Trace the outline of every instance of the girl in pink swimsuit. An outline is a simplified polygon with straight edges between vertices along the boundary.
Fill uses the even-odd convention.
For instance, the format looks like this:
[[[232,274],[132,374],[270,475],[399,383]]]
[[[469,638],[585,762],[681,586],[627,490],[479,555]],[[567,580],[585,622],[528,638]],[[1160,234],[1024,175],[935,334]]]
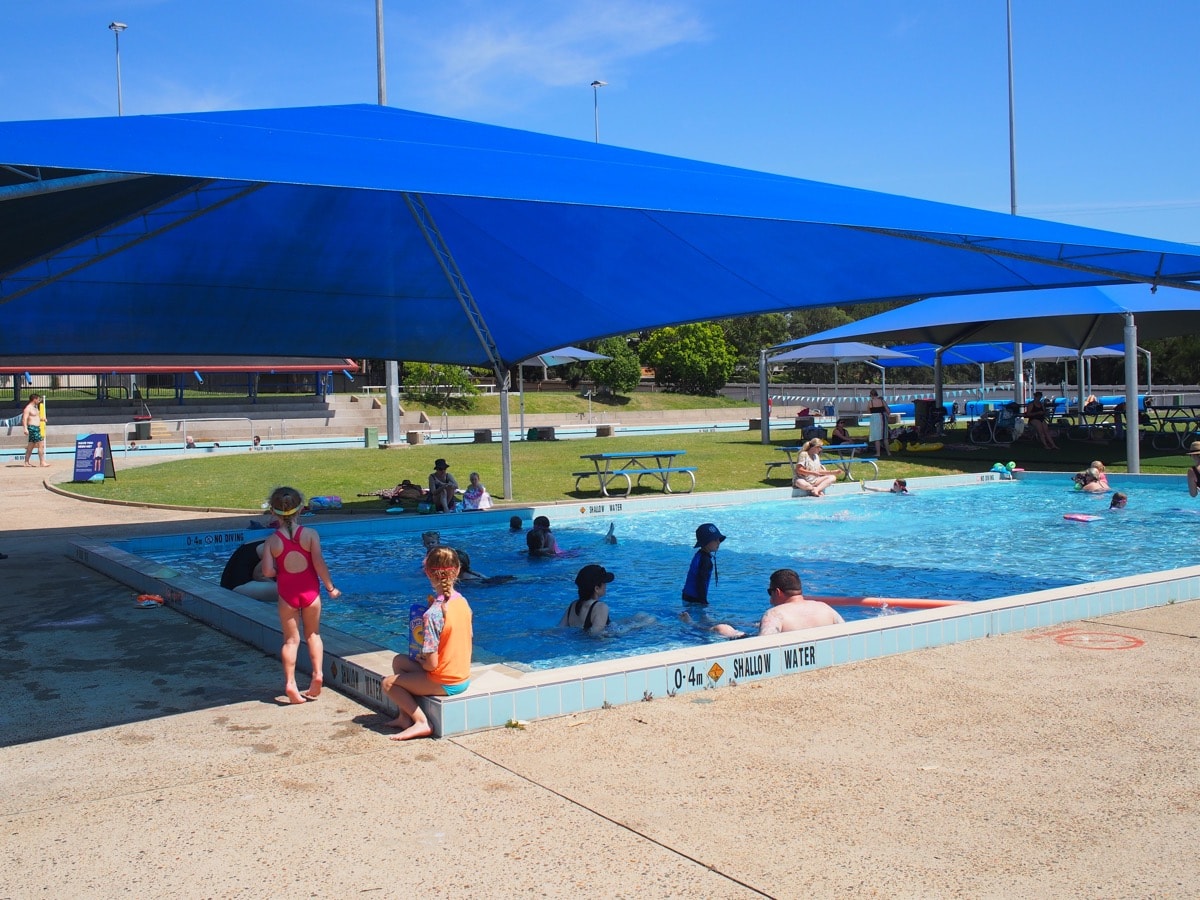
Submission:
[[[320,609],[320,583],[324,584],[332,599],[342,595],[334,586],[323,557],[317,531],[299,525],[297,520],[304,506],[303,496],[291,487],[279,487],[271,495],[268,505],[279,522],[278,530],[266,540],[262,561],[263,575],[276,578],[279,613],[283,638],[281,656],[285,677],[285,692],[290,703],[297,704],[318,698],[323,684],[323,644],[319,631]],[[312,674],[308,690],[301,695],[294,679],[302,625],[308,647]]]

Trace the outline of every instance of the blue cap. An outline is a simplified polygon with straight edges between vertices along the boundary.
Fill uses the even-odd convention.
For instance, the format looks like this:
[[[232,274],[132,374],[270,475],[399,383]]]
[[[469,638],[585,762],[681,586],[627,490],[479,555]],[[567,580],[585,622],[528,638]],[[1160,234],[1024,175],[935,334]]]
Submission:
[[[723,542],[726,538],[713,523],[704,523],[696,529],[696,542],[695,547],[701,547],[715,540]]]

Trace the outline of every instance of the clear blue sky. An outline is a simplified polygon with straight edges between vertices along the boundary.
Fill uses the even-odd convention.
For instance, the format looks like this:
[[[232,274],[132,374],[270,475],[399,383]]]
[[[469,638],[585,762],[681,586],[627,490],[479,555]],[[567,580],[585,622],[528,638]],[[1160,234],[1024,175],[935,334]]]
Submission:
[[[1009,208],[1006,17],[1004,0],[457,0],[385,0],[388,105],[588,140],[593,140],[593,79],[609,82],[599,93],[601,141],[639,149],[1006,212]],[[1013,0],[1019,210],[1023,215],[1200,244],[1200,168],[1197,164],[1200,8],[1199,0]],[[113,19],[129,24],[120,44],[125,114],[377,102],[374,0],[49,0],[0,0],[9,29],[0,63],[0,120],[108,116],[117,113]]]

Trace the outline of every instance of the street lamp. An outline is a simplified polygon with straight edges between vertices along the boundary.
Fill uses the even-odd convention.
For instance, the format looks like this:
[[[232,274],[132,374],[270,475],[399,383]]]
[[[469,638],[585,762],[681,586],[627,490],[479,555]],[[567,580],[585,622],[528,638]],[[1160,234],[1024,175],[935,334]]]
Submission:
[[[594,96],[594,122],[595,142],[599,142],[598,96],[598,89],[607,85],[607,82],[600,80],[594,80],[591,84]]]
[[[113,21],[109,24],[108,28],[114,32],[116,53],[116,78],[117,84],[118,116],[123,115],[120,57],[119,43],[120,33],[127,29],[126,23]]]

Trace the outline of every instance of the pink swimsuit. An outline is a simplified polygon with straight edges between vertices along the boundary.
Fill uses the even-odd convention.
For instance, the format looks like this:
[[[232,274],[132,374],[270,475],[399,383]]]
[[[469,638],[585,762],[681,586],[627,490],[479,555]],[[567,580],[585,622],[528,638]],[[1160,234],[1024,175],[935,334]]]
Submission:
[[[283,544],[283,550],[276,559],[276,581],[279,597],[289,606],[295,609],[305,609],[319,598],[320,587],[318,578],[312,563],[312,555],[300,545],[298,539],[303,529],[302,525],[296,529],[294,537],[290,539],[281,529],[276,532]],[[305,569],[299,572],[289,572],[284,565],[285,558],[293,552],[301,554],[307,563]]]

